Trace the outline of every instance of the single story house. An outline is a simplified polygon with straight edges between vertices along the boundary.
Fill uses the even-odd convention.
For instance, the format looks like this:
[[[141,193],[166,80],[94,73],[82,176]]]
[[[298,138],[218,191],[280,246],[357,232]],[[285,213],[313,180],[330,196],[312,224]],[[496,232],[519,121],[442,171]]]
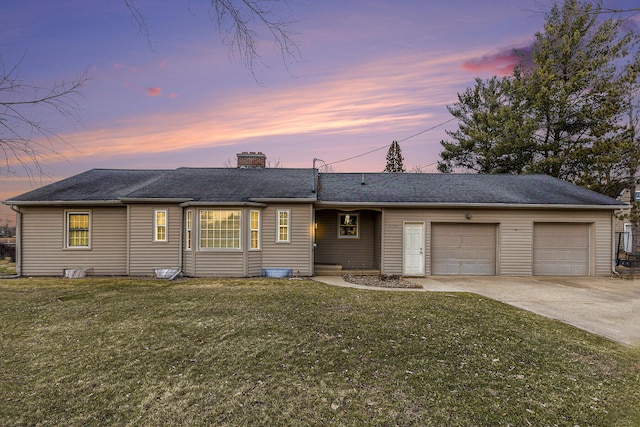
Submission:
[[[18,272],[27,276],[62,275],[65,269],[82,268],[94,275],[151,276],[157,268],[179,268],[186,276],[199,277],[260,276],[264,269],[287,269],[297,276],[312,276],[322,266],[413,276],[444,275],[610,275],[614,262],[613,212],[625,203],[545,175],[424,174],[414,173],[318,173],[317,169],[266,168],[263,153],[240,153],[237,168],[181,168],[173,170],[123,170],[94,169],[7,200],[18,217]]]

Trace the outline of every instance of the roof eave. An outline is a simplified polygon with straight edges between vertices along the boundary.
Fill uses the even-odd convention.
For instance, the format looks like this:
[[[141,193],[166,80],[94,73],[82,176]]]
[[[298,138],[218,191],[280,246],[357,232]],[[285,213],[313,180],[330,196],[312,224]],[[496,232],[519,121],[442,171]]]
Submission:
[[[248,201],[192,201],[188,201],[180,204],[181,207],[236,207],[240,206],[253,207],[266,207],[267,204]]]
[[[316,203],[318,198],[312,197],[303,197],[297,198],[251,198],[250,200],[255,202],[262,203]]]
[[[378,208],[382,207],[405,208],[433,208],[437,209],[450,208],[472,208],[515,209],[550,209],[573,210],[616,210],[628,208],[629,204],[621,205],[585,205],[563,204],[527,204],[505,203],[455,203],[433,202],[348,202],[326,201],[319,201],[315,204],[326,207],[374,207]]]
[[[122,197],[118,199],[123,203],[171,203],[178,204],[188,202],[194,199],[189,198],[144,198]]]
[[[7,200],[2,202],[3,204],[13,206],[46,206],[81,205],[85,206],[92,205],[98,205],[102,206],[109,205],[113,206],[116,205],[122,205],[123,203],[119,200],[77,200],[73,201],[67,200],[39,201],[27,201],[11,200]]]

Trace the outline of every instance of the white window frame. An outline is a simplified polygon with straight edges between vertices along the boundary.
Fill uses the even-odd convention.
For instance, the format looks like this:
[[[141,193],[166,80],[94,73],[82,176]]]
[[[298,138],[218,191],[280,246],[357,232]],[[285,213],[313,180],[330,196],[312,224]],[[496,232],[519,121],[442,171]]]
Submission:
[[[168,209],[154,209],[154,219],[153,242],[168,242]],[[164,224],[159,224],[158,220],[158,216],[160,213],[164,213]],[[164,237],[160,238],[159,236],[160,234],[159,232],[160,228],[163,228],[164,233]]]
[[[352,213],[346,212],[344,213],[338,213],[338,229],[337,231],[339,239],[359,239],[359,228],[360,222],[358,213]],[[355,226],[355,234],[347,234],[347,230],[354,228]],[[350,223],[346,224],[345,222],[348,218]],[[352,223],[355,222],[355,224]]]
[[[80,211],[70,210],[65,212],[65,233],[64,248],[74,250],[86,250],[91,249],[92,235],[91,229],[92,223],[92,211]],[[70,227],[70,219],[72,215],[87,215],[87,245],[71,245],[70,239],[72,230]],[[77,230],[82,230],[80,229],[74,229]]]
[[[249,236],[249,250],[261,250],[261,232],[260,228],[261,224],[261,212],[258,210],[250,210],[249,221],[249,227],[250,231]],[[254,228],[254,223],[253,218],[254,214],[257,215],[257,223]],[[256,235],[255,241],[256,245],[254,248],[254,232]]]
[[[198,240],[198,249],[204,251],[235,251],[242,250],[242,209],[200,209],[198,216],[199,233]],[[210,229],[203,227],[203,214],[206,212],[227,212],[227,214],[232,212],[238,214],[237,225],[237,229],[233,229],[233,231],[237,230],[238,234],[238,239],[232,237],[232,242],[237,242],[237,246],[227,246],[223,247],[209,246],[203,246],[204,233],[211,233],[211,237],[207,237],[206,239],[211,241],[215,246],[216,236],[215,238],[216,231],[215,227]],[[211,221],[216,221],[216,218],[210,218]],[[229,242],[228,238],[225,242]],[[223,231],[220,228],[218,231]],[[229,228],[225,231],[228,232]]]
[[[185,220],[185,250],[192,250],[193,227],[193,210],[187,210]]]
[[[291,243],[291,210],[276,210],[276,243]],[[286,214],[286,224],[281,224],[280,220],[281,218],[281,214]],[[281,239],[281,230],[282,228],[286,229],[286,239]]]

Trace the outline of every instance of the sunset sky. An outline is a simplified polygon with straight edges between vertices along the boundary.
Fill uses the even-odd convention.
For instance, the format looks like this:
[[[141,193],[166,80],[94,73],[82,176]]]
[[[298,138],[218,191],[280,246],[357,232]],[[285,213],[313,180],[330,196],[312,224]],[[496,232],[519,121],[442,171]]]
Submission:
[[[147,22],[148,36],[141,32],[123,0],[5,1],[0,12],[0,56],[6,71],[19,63],[19,79],[34,86],[73,80],[87,70],[90,79],[77,99],[76,117],[70,121],[48,111],[33,111],[45,126],[65,139],[54,147],[61,157],[41,159],[44,177],[31,181],[18,166],[0,167],[0,201],[91,168],[136,168],[221,167],[235,163],[235,154],[244,151],[263,151],[271,163],[287,167],[311,167],[314,158],[320,158],[337,172],[383,171],[387,146],[394,140],[400,141],[407,169],[419,168],[434,173],[445,131],[456,129],[446,108],[456,100],[456,95],[474,84],[474,78],[510,73],[516,60],[512,49],[530,47],[536,31],[543,30],[544,14],[552,3],[548,0],[406,0],[291,0],[277,12],[293,23],[289,26],[301,56],[285,65],[270,39],[259,46],[264,64],[256,67],[256,79],[220,40],[220,34],[210,20],[205,0],[132,0]],[[606,8],[637,7],[637,0],[604,0]],[[0,225],[13,221],[14,214],[5,207],[0,208]],[[634,16],[628,25],[640,26],[640,16]]]

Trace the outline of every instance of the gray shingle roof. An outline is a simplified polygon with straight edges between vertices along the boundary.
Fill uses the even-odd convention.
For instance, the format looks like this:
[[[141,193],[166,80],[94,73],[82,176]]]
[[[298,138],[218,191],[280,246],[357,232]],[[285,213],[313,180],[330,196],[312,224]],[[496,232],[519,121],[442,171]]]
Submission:
[[[204,202],[243,202],[259,199],[315,199],[317,194],[313,193],[313,169],[291,169],[277,168],[255,169],[220,168],[180,168],[173,170],[140,170],[94,169],[10,199],[7,204],[34,203],[112,201],[124,199],[180,199]],[[511,175],[380,173],[331,173],[320,174],[317,197],[322,203],[399,204],[479,204],[601,206],[622,206],[622,202],[545,175]]]
[[[195,201],[228,202],[238,202],[258,198],[316,198],[312,192],[313,186],[313,171],[309,169],[296,169],[274,168],[257,169],[221,168],[181,168],[164,175],[159,179],[127,195],[132,198],[153,198],[157,197],[174,198],[189,198]]]
[[[8,201],[32,201],[43,202],[66,201],[109,201],[116,200],[140,187],[147,185],[169,171],[163,170],[128,170],[94,169],[20,195]]]
[[[482,204],[520,204],[593,205],[620,205],[617,200],[545,175],[512,175],[448,174],[384,173],[334,173],[320,175],[320,187],[319,200],[323,202],[380,203]]]
[[[309,169],[291,169],[275,168],[269,169],[182,168],[174,170],[138,170],[94,169],[15,197],[6,202],[39,202],[108,201],[123,199],[191,199],[197,201],[226,202],[237,202],[246,201],[252,198],[316,198],[313,192],[313,171]]]

